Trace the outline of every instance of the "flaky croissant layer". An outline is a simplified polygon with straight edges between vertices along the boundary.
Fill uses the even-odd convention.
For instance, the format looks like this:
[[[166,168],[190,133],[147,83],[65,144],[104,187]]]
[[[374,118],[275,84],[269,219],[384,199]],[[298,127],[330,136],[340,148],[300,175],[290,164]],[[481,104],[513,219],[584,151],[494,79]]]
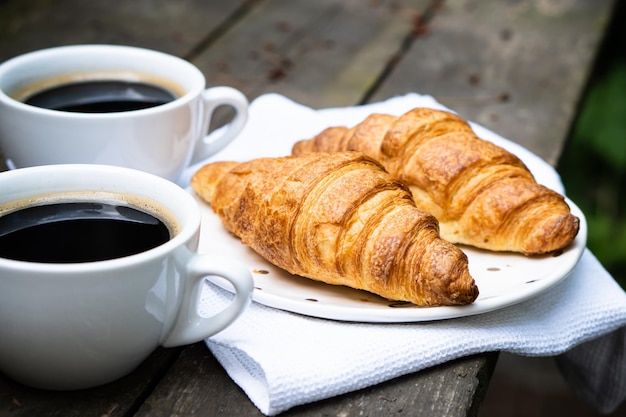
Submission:
[[[537,183],[528,169],[517,157],[504,149],[477,137],[467,122],[458,116],[448,112],[424,108],[416,108],[398,117],[384,114],[373,114],[352,128],[342,127],[328,128],[312,139],[298,142],[293,146],[292,155],[301,155],[314,152],[360,151],[380,162],[389,173],[408,185],[419,208],[433,214],[439,220],[441,237],[452,242],[495,251],[512,251],[532,255],[552,252],[568,246],[577,235],[580,220],[571,214],[563,196]]]
[[[301,157],[264,158],[242,163],[220,162],[207,165],[199,170],[192,179],[192,186],[201,197],[209,203],[226,228],[270,262],[292,273],[331,284],[344,285],[372,292],[389,299],[408,301],[420,306],[459,305],[471,303],[477,298],[478,290],[468,270],[468,259],[460,249],[439,237],[437,220],[431,215],[417,208],[407,188],[384,170],[377,162],[357,152],[315,153]]]

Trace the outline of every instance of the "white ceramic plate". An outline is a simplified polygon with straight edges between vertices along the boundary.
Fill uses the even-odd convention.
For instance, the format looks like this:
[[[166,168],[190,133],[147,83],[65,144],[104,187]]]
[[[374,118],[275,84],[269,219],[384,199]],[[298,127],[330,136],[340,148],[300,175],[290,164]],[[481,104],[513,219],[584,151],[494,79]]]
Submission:
[[[224,254],[246,264],[252,273],[255,284],[253,300],[264,305],[304,315],[335,320],[384,323],[430,321],[480,314],[513,305],[537,295],[551,288],[569,275],[576,265],[586,245],[587,228],[584,216],[578,207],[568,200],[573,213],[581,219],[580,230],[573,244],[558,256],[529,257],[510,253],[497,253],[462,247],[469,259],[470,272],[478,285],[480,293],[476,301],[469,306],[419,307],[409,303],[391,301],[367,292],[323,283],[293,275],[269,263],[226,230],[208,205],[192,190],[187,190],[195,196],[201,207],[202,217],[199,252]],[[212,282],[230,290],[219,278],[210,278]]]

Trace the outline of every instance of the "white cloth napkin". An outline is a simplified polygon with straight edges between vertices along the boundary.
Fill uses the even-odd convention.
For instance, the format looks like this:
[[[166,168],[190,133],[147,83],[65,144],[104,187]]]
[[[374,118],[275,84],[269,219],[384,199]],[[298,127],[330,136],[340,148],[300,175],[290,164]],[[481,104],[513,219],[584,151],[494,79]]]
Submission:
[[[626,324],[626,295],[591,253],[586,249],[579,263],[570,277],[551,289],[520,304],[476,316],[422,323],[386,324],[352,323],[307,317],[253,303],[234,324],[206,341],[209,348],[232,378],[265,415],[275,415],[292,407],[363,388],[460,357],[480,352],[505,351],[528,356],[550,356],[562,353],[584,342],[610,332]],[[211,160],[242,160],[258,157],[288,155],[294,141],[312,136],[327,126],[356,124],[371,112],[399,114],[418,106],[444,108],[430,97],[412,94],[365,106],[319,110],[309,109],[280,96],[272,94],[260,97],[251,104],[249,122],[239,138]],[[562,187],[558,174],[537,156],[478,125],[473,125],[479,136],[493,141],[517,154],[529,167],[540,182],[562,193]],[[202,293],[203,314],[211,315],[233,299],[230,293],[207,282]],[[185,182],[199,166],[187,170]]]

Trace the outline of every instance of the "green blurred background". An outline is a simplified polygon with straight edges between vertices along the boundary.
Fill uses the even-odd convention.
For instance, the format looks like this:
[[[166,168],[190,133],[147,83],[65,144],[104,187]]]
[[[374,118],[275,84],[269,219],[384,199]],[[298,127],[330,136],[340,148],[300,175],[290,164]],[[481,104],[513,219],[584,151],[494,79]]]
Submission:
[[[626,28],[623,23],[626,16],[626,2],[620,1],[604,46],[599,55],[593,77],[581,105],[580,112],[557,167],[563,181],[567,194],[585,213],[589,227],[588,247],[622,286],[626,288]]]

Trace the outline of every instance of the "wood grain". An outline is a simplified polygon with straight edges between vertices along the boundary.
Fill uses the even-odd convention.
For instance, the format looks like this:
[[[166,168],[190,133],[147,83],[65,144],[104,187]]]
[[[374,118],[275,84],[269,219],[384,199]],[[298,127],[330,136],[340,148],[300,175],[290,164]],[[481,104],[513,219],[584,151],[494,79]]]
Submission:
[[[610,0],[533,1],[513,2],[494,0],[448,0],[438,7],[421,34],[417,36],[410,47],[372,98],[375,101],[396,95],[414,92],[431,95],[469,120],[482,124],[505,137],[523,145],[554,166],[560,154],[572,124],[597,52],[609,23],[609,16],[615,2]]]
[[[0,416],[27,417],[119,417],[132,415],[143,399],[150,394],[154,387],[165,372],[178,357],[182,348],[167,349],[159,348],[131,374],[107,385],[91,389],[59,392],[35,389],[20,384],[0,375]]]
[[[96,43],[121,44],[156,49],[164,52],[183,57],[193,52],[196,46],[220,31],[225,23],[242,8],[246,8],[248,3],[244,0],[226,1],[179,0],[175,1],[163,0],[111,1],[51,0],[37,0],[26,2],[19,0],[8,0],[0,2],[0,61],[33,50],[62,45]]]
[[[403,40],[412,29],[414,20],[429,3],[425,0],[370,1],[354,0],[321,0],[313,2],[306,0],[275,0],[260,3],[203,53],[194,58],[193,62],[204,71],[211,85],[227,84],[240,89],[251,99],[265,93],[275,92],[285,95],[305,105],[315,108],[358,104],[399,48]]]

